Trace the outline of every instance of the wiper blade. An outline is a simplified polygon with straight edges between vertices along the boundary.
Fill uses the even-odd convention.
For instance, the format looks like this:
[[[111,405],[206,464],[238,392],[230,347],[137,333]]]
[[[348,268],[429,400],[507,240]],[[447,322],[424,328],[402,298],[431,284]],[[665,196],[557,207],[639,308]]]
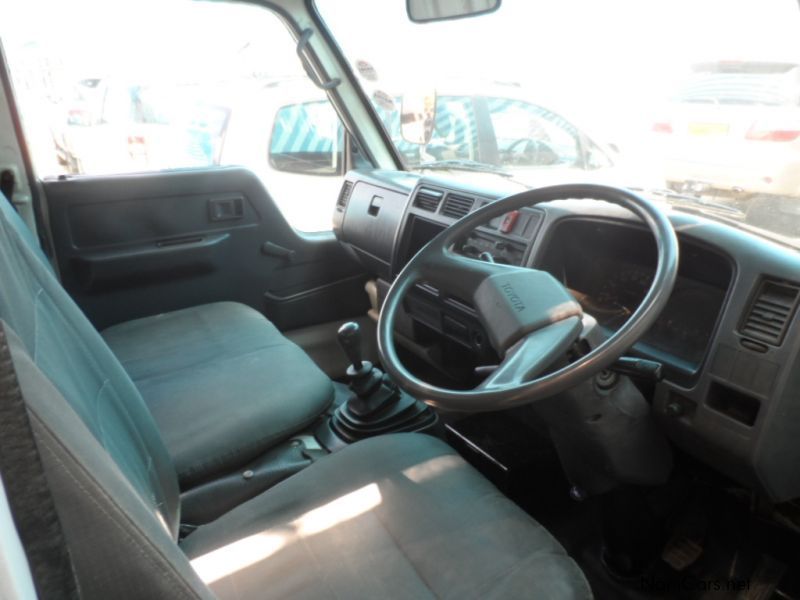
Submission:
[[[732,216],[744,217],[745,213],[741,210],[733,206],[705,198],[701,196],[697,196],[679,193],[668,189],[649,190],[652,194],[663,197],[675,205],[687,205],[696,208],[705,208],[714,211],[722,212]]]
[[[412,168],[424,170],[448,169],[478,172],[491,173],[511,178],[513,174],[497,166],[477,161],[462,159],[446,159],[421,163],[412,166]]]

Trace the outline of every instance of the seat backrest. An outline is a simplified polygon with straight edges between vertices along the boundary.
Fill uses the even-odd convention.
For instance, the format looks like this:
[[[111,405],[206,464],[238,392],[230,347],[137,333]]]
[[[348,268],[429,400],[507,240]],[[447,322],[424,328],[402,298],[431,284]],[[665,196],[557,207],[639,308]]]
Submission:
[[[77,416],[71,432],[65,430],[64,435],[91,435],[99,453],[111,464],[108,468],[116,472],[147,509],[146,513],[175,541],[177,537],[180,515],[177,475],[151,415],[137,389],[105,342],[59,283],[27,227],[4,197],[0,196],[0,318],[13,333],[21,352],[30,359],[37,372],[36,378],[44,380],[56,390],[47,401],[55,407],[50,413]]]
[[[151,497],[140,492],[137,484],[128,478],[125,471],[131,463],[118,463],[60,391],[35,363],[19,336],[1,319],[19,384],[27,406],[33,432],[73,565],[82,599],[147,600],[200,599],[213,598],[213,594],[199,578],[176,542],[174,534],[164,520],[165,511],[157,506]],[[112,451],[116,452],[123,444],[115,444]]]
[[[136,387],[105,342],[59,283],[27,227],[4,197],[0,197],[0,316],[17,334],[36,364],[61,393],[141,495],[150,502],[175,536],[179,523],[179,497],[175,471],[152,417]]]

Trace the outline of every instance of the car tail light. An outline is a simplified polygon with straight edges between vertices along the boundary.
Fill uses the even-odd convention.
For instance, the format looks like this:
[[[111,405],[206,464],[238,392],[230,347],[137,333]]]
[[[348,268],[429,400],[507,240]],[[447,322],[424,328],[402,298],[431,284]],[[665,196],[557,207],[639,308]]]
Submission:
[[[653,124],[653,131],[659,133],[669,133],[669,134],[673,133],[673,129],[671,123],[667,122],[657,122]]]
[[[794,124],[790,126],[776,126],[776,124],[756,122],[751,127],[746,135],[746,139],[758,141],[790,142],[800,138],[800,124]]]
[[[136,160],[147,159],[147,148],[144,136],[138,135],[130,135],[127,137],[128,147],[128,153],[131,158]]]

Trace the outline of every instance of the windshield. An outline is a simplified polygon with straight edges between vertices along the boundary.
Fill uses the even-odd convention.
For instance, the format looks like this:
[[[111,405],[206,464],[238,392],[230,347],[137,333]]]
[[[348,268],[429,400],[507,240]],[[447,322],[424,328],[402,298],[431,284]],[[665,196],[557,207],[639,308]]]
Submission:
[[[800,9],[797,0],[676,0],[654,3],[631,0],[504,0],[498,11],[481,17],[424,24],[410,23],[402,1],[364,3],[356,0],[316,0],[319,12],[341,47],[407,168],[426,172],[438,169],[456,177],[503,176],[531,187],[576,181],[605,183],[640,189],[681,209],[702,213],[800,247]],[[430,107],[435,97],[435,109],[427,116],[431,132],[424,140],[409,136],[402,125],[405,104]]]

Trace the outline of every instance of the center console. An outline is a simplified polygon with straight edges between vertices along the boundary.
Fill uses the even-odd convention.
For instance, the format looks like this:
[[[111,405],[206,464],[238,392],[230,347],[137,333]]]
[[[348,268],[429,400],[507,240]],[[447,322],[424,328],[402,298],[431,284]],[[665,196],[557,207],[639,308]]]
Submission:
[[[434,236],[462,217],[496,199],[452,191],[425,184],[414,189],[404,221],[394,261],[395,274]],[[543,213],[536,209],[525,208],[492,220],[474,231],[458,243],[455,251],[467,256],[505,264],[520,265],[526,260],[531,240],[535,237],[543,218]]]

